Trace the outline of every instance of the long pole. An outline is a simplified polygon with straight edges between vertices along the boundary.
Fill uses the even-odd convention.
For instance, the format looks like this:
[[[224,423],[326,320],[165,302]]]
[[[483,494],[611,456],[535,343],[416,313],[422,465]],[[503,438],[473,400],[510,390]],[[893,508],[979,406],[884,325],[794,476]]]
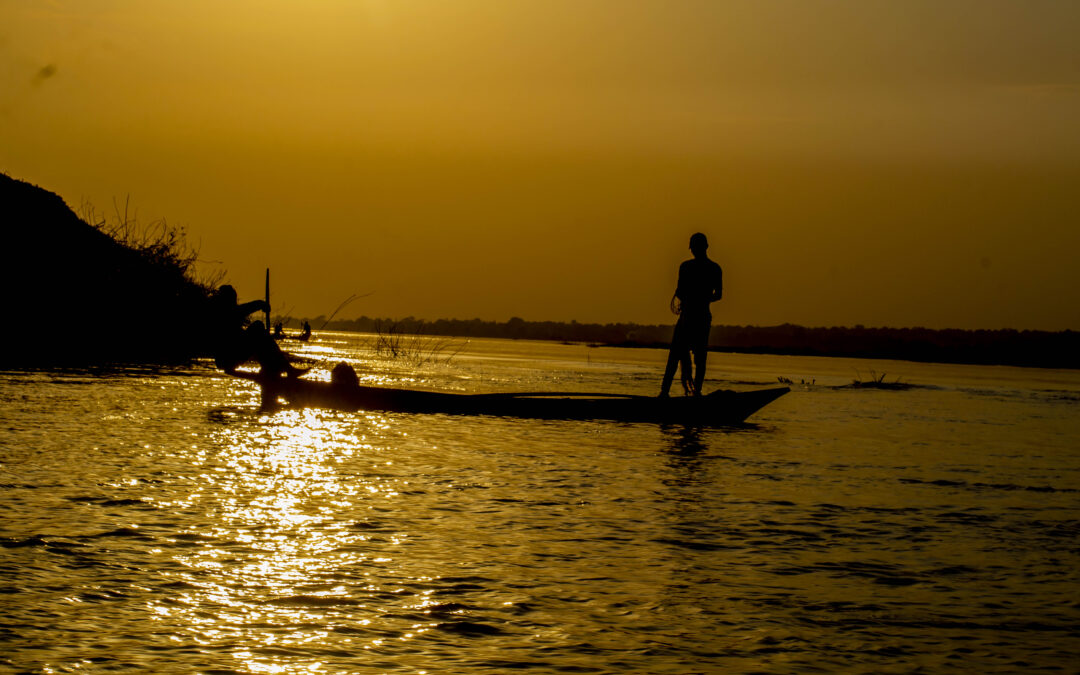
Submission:
[[[265,323],[266,329],[269,335],[271,333],[270,318],[270,271],[267,267],[265,277]]]

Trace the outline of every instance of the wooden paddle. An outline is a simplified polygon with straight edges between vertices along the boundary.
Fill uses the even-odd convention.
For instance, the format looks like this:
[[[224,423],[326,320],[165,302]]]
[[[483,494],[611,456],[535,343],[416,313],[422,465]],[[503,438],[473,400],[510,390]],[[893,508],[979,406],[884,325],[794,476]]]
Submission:
[[[270,272],[269,268],[266,268],[265,281],[265,292],[264,296],[265,302],[265,326],[268,334],[271,334],[270,317]]]

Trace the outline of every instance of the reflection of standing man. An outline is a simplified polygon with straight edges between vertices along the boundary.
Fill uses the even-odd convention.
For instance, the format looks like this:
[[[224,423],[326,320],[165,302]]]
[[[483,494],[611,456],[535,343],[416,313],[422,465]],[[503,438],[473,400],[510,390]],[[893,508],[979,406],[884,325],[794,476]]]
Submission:
[[[680,264],[677,288],[673,302],[673,310],[680,315],[676,324],[660,393],[660,397],[667,397],[677,366],[683,361],[687,362],[685,368],[689,369],[689,353],[693,354],[695,369],[691,391],[695,395],[700,395],[705,376],[708,342],[711,325],[710,304],[722,297],[722,271],[720,266],[706,256],[708,245],[706,236],[700,232],[691,236],[689,246],[694,257]],[[689,379],[689,372],[684,372],[684,382]]]

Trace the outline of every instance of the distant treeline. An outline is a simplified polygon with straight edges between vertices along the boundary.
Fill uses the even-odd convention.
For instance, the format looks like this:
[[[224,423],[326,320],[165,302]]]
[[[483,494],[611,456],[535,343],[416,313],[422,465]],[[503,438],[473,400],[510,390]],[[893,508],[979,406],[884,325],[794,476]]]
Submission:
[[[1003,330],[963,330],[955,329],[838,327],[814,328],[785,324],[771,327],[717,326],[712,331],[711,344],[721,350],[751,353],[766,353],[908,360],[926,362],[1071,368],[1080,368],[1080,333],[1073,331],[1058,332]]]
[[[777,326],[713,326],[709,346],[715,351],[909,360],[929,362],[1080,368],[1080,333],[1073,331],[1060,332],[1003,330],[939,330],[920,328],[887,328],[847,327],[813,328],[785,324]],[[667,347],[672,335],[673,325],[605,324],[569,322],[527,321],[516,317],[504,322],[450,319],[430,321],[412,318],[391,319],[362,316],[356,319],[330,321],[326,329],[365,332],[395,331],[429,335],[563,341],[626,347]],[[308,319],[313,326],[323,326],[325,317]]]

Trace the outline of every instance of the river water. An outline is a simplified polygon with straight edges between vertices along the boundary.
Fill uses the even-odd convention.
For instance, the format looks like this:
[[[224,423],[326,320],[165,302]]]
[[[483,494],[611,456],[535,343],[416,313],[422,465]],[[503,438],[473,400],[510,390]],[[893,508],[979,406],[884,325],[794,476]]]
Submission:
[[[790,378],[794,390],[737,428],[708,430],[650,425],[299,410],[261,414],[253,385],[216,374],[206,363],[181,370],[42,371],[0,374],[0,672],[332,673],[345,672],[503,673],[520,671],[597,673],[860,672],[1078,672],[1080,651],[1080,372],[797,357],[713,354],[707,388],[750,389]],[[393,360],[373,353],[371,336],[322,332],[310,343],[289,345],[321,363],[309,376],[323,379],[337,360],[353,362],[366,383],[457,391],[576,390],[655,394],[665,353],[533,342],[429,340]],[[902,391],[844,387],[872,373],[911,385]]]

